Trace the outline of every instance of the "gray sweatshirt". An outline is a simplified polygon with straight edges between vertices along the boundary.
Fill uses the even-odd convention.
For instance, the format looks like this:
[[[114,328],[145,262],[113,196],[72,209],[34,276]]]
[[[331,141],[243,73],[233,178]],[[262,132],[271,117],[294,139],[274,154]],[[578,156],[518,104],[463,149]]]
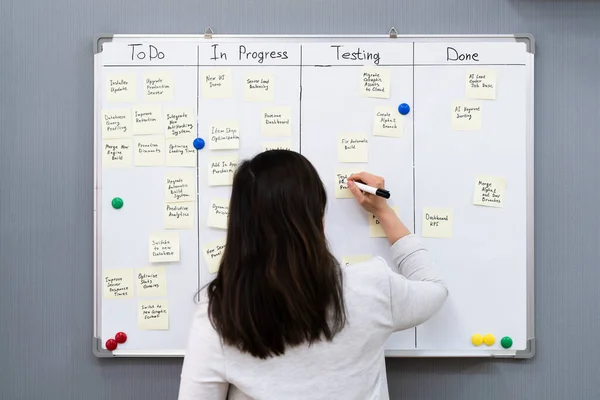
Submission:
[[[348,323],[332,342],[321,341],[310,346],[304,345],[287,349],[285,355],[264,360],[255,358],[223,343],[208,319],[206,296],[199,304],[193,320],[181,376],[179,400],[219,400],[223,399],[242,400],[250,399],[261,400],[373,400],[388,399],[384,352],[385,343],[394,332],[412,328],[426,321],[440,309],[448,295],[448,290],[435,268],[432,260],[417,236],[409,235],[397,241],[390,249],[400,274],[393,271],[382,258],[377,257],[368,261],[343,267],[344,279],[344,292]]]

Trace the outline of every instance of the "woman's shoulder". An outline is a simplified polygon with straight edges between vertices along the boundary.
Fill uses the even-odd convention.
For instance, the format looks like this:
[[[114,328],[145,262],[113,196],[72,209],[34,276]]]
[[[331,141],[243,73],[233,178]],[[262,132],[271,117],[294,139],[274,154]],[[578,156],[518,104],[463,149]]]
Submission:
[[[386,261],[381,257],[376,256],[367,259],[363,259],[357,262],[349,264],[344,263],[342,270],[348,286],[357,285],[363,286],[368,285],[389,286],[389,274],[391,271]]]

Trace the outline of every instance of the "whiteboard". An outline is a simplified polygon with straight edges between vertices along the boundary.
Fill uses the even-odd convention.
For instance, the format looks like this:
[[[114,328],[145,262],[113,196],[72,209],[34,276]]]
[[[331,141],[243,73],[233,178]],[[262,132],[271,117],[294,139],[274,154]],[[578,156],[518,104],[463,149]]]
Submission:
[[[223,239],[226,231],[206,225],[212,199],[229,197],[231,186],[209,186],[209,169],[215,157],[237,156],[240,161],[259,153],[265,144],[286,141],[292,149],[303,154],[316,166],[330,198],[326,216],[326,232],[334,253],[339,259],[359,253],[383,256],[392,267],[387,239],[370,237],[370,218],[350,199],[336,198],[336,170],[350,168],[366,170],[386,177],[386,187],[392,194],[390,201],[411,231],[422,236],[424,210],[431,208],[452,209],[452,236],[447,238],[422,237],[446,280],[451,294],[441,311],[423,325],[392,335],[386,346],[387,357],[533,357],[535,350],[534,321],[533,131],[534,39],[528,35],[471,36],[224,36],[212,35],[119,35],[97,39],[95,52],[94,145],[94,353],[99,357],[183,357],[197,292],[213,278],[203,252],[204,245]],[[195,153],[195,164],[184,167],[167,166],[164,161],[152,166],[137,166],[133,155],[128,165],[116,168],[104,161],[108,139],[103,136],[103,110],[129,110],[146,105],[159,106],[163,117],[167,111],[187,109],[193,114],[194,127],[181,140],[205,139],[206,146]],[[180,172],[193,172],[195,183],[191,222],[185,229],[165,229],[165,175]],[[378,107],[397,107],[401,102],[410,105],[410,113],[398,117],[402,127],[402,137],[373,136],[374,112]],[[475,206],[473,196],[478,175],[501,177],[507,182],[502,207]],[[497,81],[495,99],[465,99],[466,73],[472,69],[494,71]],[[368,161],[352,165],[338,162],[339,135],[348,133],[368,135]],[[364,66],[389,70],[389,98],[364,97],[359,94],[359,76]],[[179,235],[179,260],[149,263],[149,237],[166,231]],[[477,101],[483,110],[478,130],[454,131],[451,122],[453,102]],[[261,116],[266,107],[287,107],[292,125],[288,136],[266,137],[261,133]],[[239,149],[214,150],[210,141],[211,127],[218,121],[235,121],[239,129]],[[161,267],[166,293],[142,297],[137,286],[137,268]],[[168,329],[145,329],[137,319],[142,302],[166,304]],[[256,102],[245,101],[245,78],[256,76],[269,77],[273,91],[272,98]],[[216,99],[205,96],[203,79],[218,70],[230,78],[231,96]],[[134,278],[127,298],[105,297],[105,277],[115,271]],[[136,82],[132,99],[116,100],[108,91],[108,79],[127,76]],[[170,96],[150,99],[144,79],[158,75],[169,76]],[[494,334],[494,345],[472,345],[472,334]],[[124,331],[128,338],[113,351],[106,350],[105,342]],[[133,151],[145,135],[127,136]],[[513,339],[512,347],[504,349],[499,340],[506,336]],[[116,196],[124,200],[123,208],[115,209],[111,203]],[[168,146],[168,131],[154,132]]]

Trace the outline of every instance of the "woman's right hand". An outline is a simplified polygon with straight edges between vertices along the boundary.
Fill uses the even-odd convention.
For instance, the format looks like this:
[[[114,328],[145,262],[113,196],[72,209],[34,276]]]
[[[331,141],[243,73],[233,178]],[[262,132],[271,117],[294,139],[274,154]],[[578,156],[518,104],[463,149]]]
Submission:
[[[359,182],[376,188],[383,189],[385,188],[385,182],[383,177],[378,176],[365,172],[362,172],[351,175],[347,180],[347,184],[349,189],[352,193],[358,203],[368,212],[377,216],[389,207],[385,199],[381,197],[364,192],[362,192],[354,182]]]

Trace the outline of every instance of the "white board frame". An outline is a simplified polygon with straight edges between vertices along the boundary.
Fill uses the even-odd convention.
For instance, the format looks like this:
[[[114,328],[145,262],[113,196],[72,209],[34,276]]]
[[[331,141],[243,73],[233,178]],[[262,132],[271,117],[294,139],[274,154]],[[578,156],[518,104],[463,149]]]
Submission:
[[[132,34],[98,35],[94,42],[94,54],[101,52],[103,43],[135,39],[141,41],[196,42],[215,39],[224,42],[233,42],[245,39],[266,39],[272,42],[289,42],[304,41],[308,42],[347,41],[378,42],[388,40],[417,43],[442,41],[469,42],[523,42],[527,44],[529,85],[527,89],[527,131],[526,158],[527,194],[526,205],[527,219],[526,224],[527,254],[527,347],[524,351],[499,349],[465,351],[419,350],[386,350],[385,357],[424,358],[428,357],[443,358],[457,357],[486,358],[505,358],[528,359],[535,356],[535,311],[534,280],[535,275],[534,216],[534,70],[535,40],[531,34],[492,35],[398,35],[394,27],[385,35],[216,35],[209,27],[204,34],[180,35],[146,35]],[[94,80],[94,202],[93,213],[94,225],[93,268],[94,281],[93,296],[93,335],[92,348],[94,355],[101,358],[138,357],[183,357],[184,353],[180,350],[164,351],[108,351],[103,348],[101,334],[102,301],[101,224],[102,203],[100,190],[102,177],[101,160],[97,158],[98,148],[102,142],[102,132],[98,132],[98,83]],[[99,64],[96,57],[94,65],[94,76],[99,76]]]

